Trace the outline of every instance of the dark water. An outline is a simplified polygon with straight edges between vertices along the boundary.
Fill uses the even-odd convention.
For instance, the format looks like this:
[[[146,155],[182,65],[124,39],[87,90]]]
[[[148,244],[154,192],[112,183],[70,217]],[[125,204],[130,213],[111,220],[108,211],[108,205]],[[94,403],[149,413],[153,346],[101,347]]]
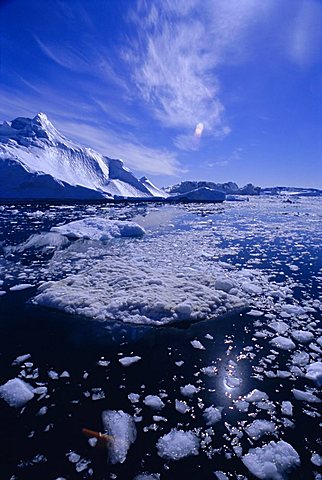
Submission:
[[[293,428],[284,428],[278,416],[274,417],[277,425],[275,436],[266,435],[252,445],[245,434],[239,442],[245,452],[252,446],[258,446],[271,440],[284,439],[296,449],[301,458],[301,467],[286,478],[313,479],[318,469],[310,462],[311,452],[321,449],[318,427],[318,408],[314,405],[306,406],[310,414],[303,414],[303,403],[292,399],[291,388],[304,388],[304,379],[256,378],[252,376],[254,363],[271,352],[266,339],[258,338],[255,360],[242,354],[243,348],[249,346],[255,332],[256,319],[246,313],[183,327],[154,328],[117,324],[105,324],[37,307],[27,301],[36,294],[36,287],[18,292],[9,292],[0,299],[0,384],[21,374],[21,366],[11,364],[17,356],[28,353],[33,365],[23,369],[27,375],[26,380],[35,386],[45,384],[48,389],[47,397],[29,402],[22,411],[12,409],[2,401],[0,405],[0,479],[34,480],[63,478],[68,479],[132,479],[141,472],[159,473],[161,479],[172,480],[184,478],[213,479],[215,471],[224,471],[229,478],[254,478],[231,448],[235,437],[231,430],[234,426],[241,430],[244,422],[260,411],[256,418],[271,420],[272,414],[253,405],[245,414],[231,407],[231,397],[236,398],[257,388],[268,393],[270,399],[277,406],[284,400],[291,400],[294,406]],[[265,244],[265,235],[250,238],[223,240],[222,247],[241,246],[236,256],[224,255],[221,259],[245,266],[256,250],[260,249],[261,262],[255,266],[269,272],[274,265],[274,281],[283,281],[287,276],[301,285],[294,290],[297,299],[317,298],[321,295],[320,283],[313,278],[322,270],[322,246],[306,245],[304,256],[302,246],[276,238],[273,244]],[[93,214],[91,205],[70,209],[57,209],[51,206],[18,207],[0,213],[1,240],[4,246],[18,244],[27,239],[31,234],[48,230],[54,224],[74,220],[85,214]],[[138,438],[130,448],[125,464],[110,465],[106,449],[91,448],[81,431],[84,427],[97,431],[102,431],[101,415],[104,410],[121,410],[133,414],[136,406],[143,409],[137,415],[144,417],[137,424]],[[211,404],[224,407],[222,421],[215,424],[211,444],[199,449],[201,454],[177,461],[166,461],[159,457],[155,446],[159,438],[174,427],[189,430],[203,426],[202,408]],[[186,401],[191,408],[190,412],[183,415],[174,409],[174,399],[183,399],[179,388],[189,383],[201,387],[199,393]],[[159,413],[145,407],[142,401],[145,395],[156,394],[163,390],[168,396],[163,399],[165,406]],[[127,208],[117,207],[108,213],[115,218],[132,218],[138,214],[145,214],[144,206]],[[241,381],[240,387],[229,389],[225,383],[230,360],[236,362],[236,374]],[[30,256],[8,257],[6,262],[21,262],[27,266],[35,262],[46,262],[48,258],[34,253]],[[78,472],[66,455],[70,450],[89,462],[84,470]],[[118,358],[138,354],[143,360],[127,368],[120,365]],[[25,212],[40,211],[53,212],[52,216],[26,220]],[[200,368],[210,365],[216,367],[218,374],[212,378],[200,374]],[[300,258],[298,271],[290,273],[286,260],[291,257]],[[132,405],[127,397],[129,393],[137,393],[142,396],[138,405]],[[159,422],[157,430],[145,428],[155,424],[152,415],[161,415],[167,422]],[[66,370],[71,377],[49,378],[48,373],[51,369],[60,374]],[[199,350],[192,348],[190,341],[198,338],[207,349]],[[287,351],[279,356],[280,367],[288,361]],[[93,400],[91,394],[104,391],[104,398]],[[4,285],[4,289],[17,282],[9,276]],[[44,415],[36,415],[42,406],[48,408]],[[176,228],[187,228],[181,218]],[[99,366],[100,359],[111,362],[106,366]],[[315,319],[320,322],[321,314],[316,312]],[[184,360],[180,368],[174,362]],[[210,334],[214,339],[206,339],[205,334]],[[220,208],[214,216],[223,214]],[[203,210],[202,215],[207,217],[207,211]],[[201,214],[189,211],[189,215]],[[28,380],[28,374],[36,377]]]

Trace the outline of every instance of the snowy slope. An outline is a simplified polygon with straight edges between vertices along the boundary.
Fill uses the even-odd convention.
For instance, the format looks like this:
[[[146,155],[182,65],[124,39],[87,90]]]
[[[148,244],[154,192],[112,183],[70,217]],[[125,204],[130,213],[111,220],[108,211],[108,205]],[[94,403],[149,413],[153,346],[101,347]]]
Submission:
[[[0,124],[0,198],[58,198],[91,199],[116,196],[128,197],[141,197],[166,196],[163,192],[154,187],[148,189],[147,179],[143,182],[136,178],[134,174],[124,166],[121,160],[111,159],[100,154],[89,148],[84,147],[69,140],[59,133],[42,112],[32,118],[19,117],[12,121]]]

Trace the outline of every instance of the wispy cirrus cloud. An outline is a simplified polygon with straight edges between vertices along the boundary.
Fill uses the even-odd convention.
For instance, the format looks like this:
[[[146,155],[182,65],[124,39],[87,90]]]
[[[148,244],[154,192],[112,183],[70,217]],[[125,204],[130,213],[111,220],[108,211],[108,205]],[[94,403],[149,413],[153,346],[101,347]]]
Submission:
[[[139,93],[149,107],[151,112],[163,126],[181,130],[174,138],[174,144],[179,148],[185,150],[195,150],[199,145],[193,141],[193,132],[197,123],[202,122],[205,127],[205,134],[221,138],[227,135],[230,130],[225,119],[225,109],[220,97],[220,85],[216,69],[225,62],[238,61],[243,52],[242,46],[252,23],[258,22],[269,9],[269,5],[264,1],[265,6],[256,0],[231,0],[227,2],[215,2],[211,0],[191,0],[172,2],[168,0],[162,2],[140,0],[129,18],[137,30],[136,42],[131,37],[131,46],[125,50],[124,57],[133,72],[133,80]]]

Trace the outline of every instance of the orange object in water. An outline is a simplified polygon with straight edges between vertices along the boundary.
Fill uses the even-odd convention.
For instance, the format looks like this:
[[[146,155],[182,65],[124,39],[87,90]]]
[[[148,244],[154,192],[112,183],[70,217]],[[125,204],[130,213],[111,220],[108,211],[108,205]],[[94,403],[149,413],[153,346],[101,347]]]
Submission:
[[[97,446],[100,447],[106,448],[108,444],[108,443],[113,441],[113,437],[109,435],[98,432],[86,428],[82,428],[82,433],[88,438],[96,438],[97,440]]]

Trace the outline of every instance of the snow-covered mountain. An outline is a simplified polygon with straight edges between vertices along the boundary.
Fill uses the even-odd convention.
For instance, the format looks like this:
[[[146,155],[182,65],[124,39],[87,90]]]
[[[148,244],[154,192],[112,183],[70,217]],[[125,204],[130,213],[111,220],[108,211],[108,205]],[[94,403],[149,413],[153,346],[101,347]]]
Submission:
[[[39,113],[33,118],[19,117],[12,121],[0,124],[0,199],[34,199],[43,198],[52,199],[92,199],[120,197],[165,197],[166,193],[158,189],[145,176],[140,180],[128,169],[123,164],[121,160],[108,158],[89,148],[84,147],[66,138],[56,130],[45,114]]]

